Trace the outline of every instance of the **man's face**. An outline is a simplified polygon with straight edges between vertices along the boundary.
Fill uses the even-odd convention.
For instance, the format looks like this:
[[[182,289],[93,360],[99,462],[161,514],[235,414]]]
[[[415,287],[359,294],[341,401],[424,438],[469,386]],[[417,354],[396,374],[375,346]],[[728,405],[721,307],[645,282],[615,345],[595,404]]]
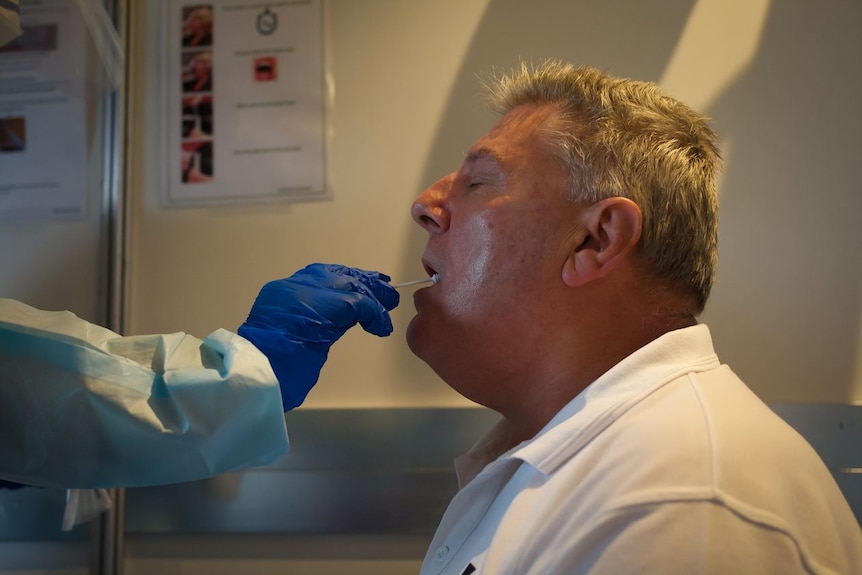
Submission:
[[[552,126],[553,110],[548,107],[522,106],[510,112],[486,135],[473,145],[459,170],[439,180],[418,197],[412,208],[413,219],[429,233],[423,263],[429,273],[439,273],[439,283],[416,291],[414,298],[417,314],[408,327],[407,340],[414,353],[429,364],[451,386],[470,399],[491,407],[515,391],[541,362],[541,345],[552,336],[547,325],[565,291],[561,277],[563,265],[570,253],[577,224],[578,206],[566,199],[569,181],[563,164],[554,157],[543,130]]]

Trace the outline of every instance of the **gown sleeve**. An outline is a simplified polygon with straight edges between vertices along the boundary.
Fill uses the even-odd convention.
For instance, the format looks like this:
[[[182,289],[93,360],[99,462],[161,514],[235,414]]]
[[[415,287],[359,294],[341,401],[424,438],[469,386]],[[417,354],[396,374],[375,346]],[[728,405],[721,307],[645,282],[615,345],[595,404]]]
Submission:
[[[268,464],[288,450],[288,440],[278,382],[265,356],[246,339],[220,328],[202,340],[184,333],[124,337],[69,313],[38,310],[15,300],[0,299],[0,479],[31,485],[79,489],[146,486],[196,480],[239,469]]]

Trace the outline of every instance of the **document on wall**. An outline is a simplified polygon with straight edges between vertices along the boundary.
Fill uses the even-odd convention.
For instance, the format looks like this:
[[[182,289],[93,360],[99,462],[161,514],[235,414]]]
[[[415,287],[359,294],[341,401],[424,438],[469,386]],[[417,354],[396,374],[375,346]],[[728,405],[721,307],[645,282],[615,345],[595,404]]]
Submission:
[[[23,35],[0,49],[0,220],[78,219],[86,216],[88,169],[85,117],[85,51],[86,27],[74,0],[24,0],[19,4]]]
[[[208,2],[165,0],[164,5],[168,48],[165,65],[165,112],[164,202],[171,206],[258,202],[282,200],[304,201],[330,198],[327,183],[326,83],[323,0],[264,1],[254,0],[213,0]]]

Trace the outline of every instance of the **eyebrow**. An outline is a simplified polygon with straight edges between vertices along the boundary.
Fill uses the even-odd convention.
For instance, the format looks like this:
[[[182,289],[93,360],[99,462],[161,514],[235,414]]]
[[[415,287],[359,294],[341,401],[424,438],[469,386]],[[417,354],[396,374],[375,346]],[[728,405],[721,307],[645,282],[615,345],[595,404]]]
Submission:
[[[496,153],[488,148],[481,148],[471,151],[465,156],[464,163],[475,163],[481,160],[488,160],[494,163],[499,169],[503,164],[503,159]]]

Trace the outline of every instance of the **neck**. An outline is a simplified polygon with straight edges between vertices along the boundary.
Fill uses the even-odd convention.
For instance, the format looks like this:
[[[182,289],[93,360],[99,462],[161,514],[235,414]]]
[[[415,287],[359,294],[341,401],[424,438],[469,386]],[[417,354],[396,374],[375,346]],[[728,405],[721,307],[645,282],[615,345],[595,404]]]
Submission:
[[[558,412],[596,380],[627,357],[668,332],[696,325],[696,319],[689,314],[654,314],[635,321],[629,320],[622,325],[612,321],[597,324],[585,337],[573,337],[563,340],[564,344],[557,348],[557,353],[541,356],[544,367],[521,397],[498,411],[507,419],[510,447],[535,436]]]

